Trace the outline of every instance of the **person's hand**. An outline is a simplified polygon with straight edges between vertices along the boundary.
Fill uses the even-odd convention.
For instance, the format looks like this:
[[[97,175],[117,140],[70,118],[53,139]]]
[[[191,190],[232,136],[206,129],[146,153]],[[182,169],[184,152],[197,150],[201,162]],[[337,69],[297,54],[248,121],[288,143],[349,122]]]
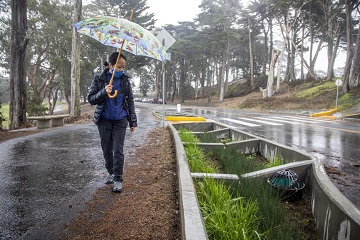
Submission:
[[[135,131],[135,127],[130,127],[130,132],[134,132]]]
[[[113,86],[111,85],[106,85],[105,88],[107,94],[111,94]]]

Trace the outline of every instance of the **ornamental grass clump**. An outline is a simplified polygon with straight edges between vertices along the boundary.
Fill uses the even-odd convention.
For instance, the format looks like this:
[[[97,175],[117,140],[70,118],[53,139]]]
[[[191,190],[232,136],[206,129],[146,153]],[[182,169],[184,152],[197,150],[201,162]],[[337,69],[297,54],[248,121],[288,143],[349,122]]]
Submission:
[[[256,157],[253,155],[245,156],[245,155],[237,153],[235,149],[221,149],[214,152],[214,155],[218,160],[221,164],[225,172],[231,174],[236,174],[239,176],[242,174],[251,172],[263,169],[263,167],[258,163],[253,160]]]
[[[259,219],[259,225],[258,232],[266,232],[266,239],[288,240],[291,239],[307,239],[302,237],[300,231],[293,221],[291,222],[287,212],[282,203],[281,200],[280,192],[273,188],[262,178],[241,178],[239,182],[232,182],[231,188],[235,193],[248,200],[257,202],[259,210],[257,213],[257,219]]]
[[[194,134],[186,129],[184,128],[180,128],[178,132],[179,135],[182,141],[182,142],[190,144],[195,144],[199,142],[198,138],[196,138]]]
[[[223,144],[227,143],[232,142],[232,139],[228,138],[217,138],[216,135],[208,133],[205,132],[205,133],[198,135],[200,142],[205,143],[223,143]]]
[[[185,145],[186,156],[188,160],[189,164],[189,166],[192,172],[210,173],[214,173],[218,172],[216,167],[211,165],[206,159],[206,157],[202,148],[201,149],[198,145],[192,144],[188,144],[190,145]]]
[[[275,156],[274,158],[270,160],[265,164],[265,168],[269,168],[277,166],[283,165],[284,163],[283,159],[279,156]]]
[[[185,129],[180,129],[179,131],[179,135],[183,143],[184,142],[184,146],[189,165],[190,168],[192,172],[211,173],[215,173],[217,172],[217,168],[211,164],[206,160],[206,156],[202,148],[197,145],[198,141],[198,139],[190,132]]]
[[[200,142],[205,143],[215,143],[219,142],[217,138],[213,135],[205,132],[206,133],[201,134],[198,136],[200,141]]]
[[[261,234],[256,230],[259,229],[258,208],[257,202],[252,200],[246,200],[238,195],[234,197],[232,196],[230,187],[225,185],[223,182],[208,178],[206,178],[196,183],[197,195],[199,200],[200,206],[208,233],[209,239],[264,239],[265,234]]]

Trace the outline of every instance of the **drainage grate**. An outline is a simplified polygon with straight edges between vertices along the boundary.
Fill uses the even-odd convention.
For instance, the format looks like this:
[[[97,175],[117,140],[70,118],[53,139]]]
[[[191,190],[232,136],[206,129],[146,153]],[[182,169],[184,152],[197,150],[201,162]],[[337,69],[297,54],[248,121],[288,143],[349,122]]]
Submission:
[[[282,200],[292,201],[296,201],[301,199],[303,194],[303,190],[305,186],[305,185],[297,175],[294,171],[285,169],[287,170],[280,170],[276,172],[267,179],[268,183],[272,186],[276,188],[280,191]]]

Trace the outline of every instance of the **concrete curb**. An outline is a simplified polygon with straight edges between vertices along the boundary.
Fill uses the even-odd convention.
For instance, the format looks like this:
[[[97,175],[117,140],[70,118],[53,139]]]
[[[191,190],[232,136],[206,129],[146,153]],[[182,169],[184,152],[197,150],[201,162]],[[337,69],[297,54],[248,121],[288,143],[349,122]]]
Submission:
[[[167,121],[205,121],[205,118],[203,117],[196,117],[180,116],[166,116],[165,119]]]
[[[191,173],[187,162],[185,150],[181,140],[175,129],[172,124],[168,124],[174,139],[176,152],[177,164],[177,170],[179,185],[179,204],[181,219],[181,231],[182,239],[195,240],[204,240],[208,239],[206,230],[205,225],[202,218],[201,213],[196,194],[192,179]]]
[[[177,124],[176,129],[172,123],[168,123],[175,142],[179,182],[179,188],[180,210],[182,226],[182,239],[192,239],[197,240],[208,239],[204,223],[202,219],[201,213],[192,179],[192,174],[195,177],[201,177],[201,173],[191,173],[187,162],[184,146],[176,130],[183,127],[198,134],[205,132],[214,134],[224,137],[225,132],[238,142],[227,143],[229,144],[213,143],[199,144],[206,150],[212,150],[217,147],[220,148],[234,148],[240,153],[245,153],[260,152],[265,158],[270,159],[275,156],[280,156],[286,159],[286,164],[279,166],[245,174],[241,177],[255,177],[265,178],[280,169],[290,169],[296,172],[305,184],[310,188],[312,193],[311,200],[312,213],[315,220],[318,232],[323,239],[357,240],[360,235],[360,210],[343,195],[332,182],[326,173],[323,165],[315,158],[309,154],[248,133],[232,129],[222,124],[213,122]]]
[[[315,113],[314,113],[309,116],[314,117],[325,116],[333,114],[335,112],[337,112],[337,108],[333,108],[335,109],[329,109],[331,110]]]

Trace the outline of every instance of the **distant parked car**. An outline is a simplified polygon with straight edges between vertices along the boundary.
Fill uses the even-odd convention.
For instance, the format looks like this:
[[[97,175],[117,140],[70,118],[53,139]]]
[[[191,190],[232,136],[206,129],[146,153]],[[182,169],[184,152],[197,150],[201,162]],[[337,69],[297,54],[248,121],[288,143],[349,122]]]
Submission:
[[[145,98],[143,98],[141,102],[146,103],[150,102],[149,101],[149,99]]]
[[[163,100],[162,99],[158,99],[157,102],[158,104],[162,104],[163,102]],[[166,105],[166,100],[165,103]]]
[[[134,101],[137,102],[141,102],[143,100],[140,98],[134,98]]]

